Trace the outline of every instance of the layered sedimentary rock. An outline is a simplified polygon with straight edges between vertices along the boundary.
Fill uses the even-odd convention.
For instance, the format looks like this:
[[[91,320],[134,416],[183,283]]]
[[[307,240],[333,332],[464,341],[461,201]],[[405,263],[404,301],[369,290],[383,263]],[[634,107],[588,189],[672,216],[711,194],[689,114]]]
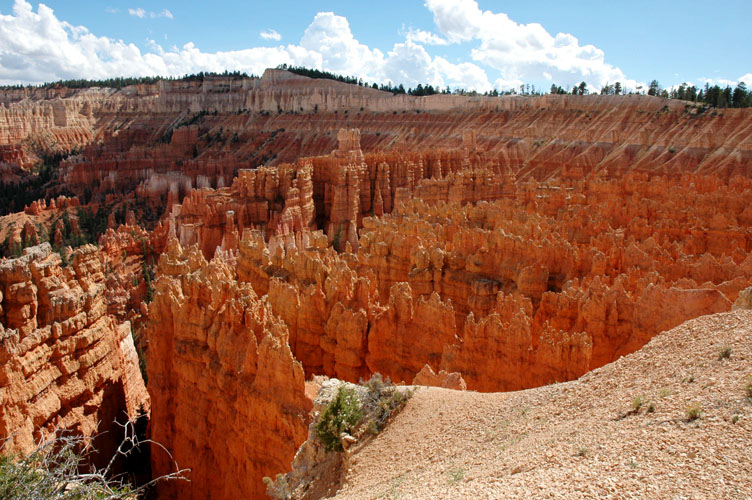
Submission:
[[[104,293],[105,274],[94,246],[86,246],[74,251],[69,267],[62,267],[60,257],[47,243],[26,249],[22,258],[0,260],[0,396],[0,436],[9,438],[3,449],[4,453],[32,451],[39,441],[62,429],[87,438],[102,434],[93,442],[104,460],[108,461],[122,437],[122,429],[116,424],[149,412],[150,402],[142,377],[128,322],[119,323],[108,314]]]
[[[364,219],[357,253],[335,253],[319,233],[301,232],[265,240],[260,231],[245,231],[236,257],[239,281],[249,282],[259,294],[267,294],[272,310],[290,326],[291,349],[309,373],[322,373],[353,381],[377,371],[396,380],[410,381],[427,364],[436,370],[460,372],[471,389],[490,391],[533,386],[573,378],[639,348],[658,333],[698,315],[728,310],[740,291],[752,282],[752,260],[747,256],[752,240],[747,229],[737,222],[745,217],[744,193],[750,192],[750,182],[739,177],[726,185],[705,177],[651,178],[635,174],[616,180],[569,181],[520,184],[510,199],[464,205],[431,198],[429,202],[415,199],[396,208],[394,214]]]
[[[467,167],[484,167],[488,173],[465,174],[454,194],[476,202],[495,189],[487,181],[499,182],[501,174],[523,179],[580,178],[596,171],[614,175],[634,170],[661,174],[712,173],[724,179],[749,173],[752,147],[748,109],[708,111],[690,104],[645,96],[611,96],[471,97],[447,95],[412,97],[321,79],[314,80],[279,70],[268,70],[262,78],[206,78],[202,81],[165,81],[120,89],[32,89],[0,92],[0,147],[6,147],[5,159],[29,167],[37,144],[44,150],[68,150],[84,146],[81,154],[64,162],[64,187],[85,200],[112,192],[123,193],[136,192],[155,206],[178,202],[193,188],[229,186],[239,169],[296,162],[301,157],[324,155],[335,149],[344,153],[336,158],[356,168],[343,172],[331,171],[333,187],[360,180],[360,195],[375,182],[377,165],[368,160],[368,153],[407,153],[424,155],[423,174],[413,180],[436,179],[423,188],[427,193],[448,191],[454,183],[443,179],[459,160]],[[338,145],[341,129],[357,129],[359,141],[369,169],[367,182],[358,167],[362,159],[348,153],[350,146]],[[350,204],[355,186],[350,185],[344,198],[336,194],[337,213]],[[421,169],[417,161],[390,178],[410,183],[404,175]],[[387,199],[375,200],[374,213]],[[370,214],[372,207],[366,202],[362,213]]]
[[[258,297],[250,285],[236,282],[232,267],[219,257],[207,263],[196,246],[184,251],[175,238],[160,259],[154,300],[149,307],[148,342],[149,391],[152,396],[152,439],[171,450],[172,459],[157,446],[152,449],[152,467],[156,476],[174,471],[173,459],[181,467],[190,469],[190,483],[177,482],[161,485],[160,498],[228,499],[262,497],[265,490],[261,478],[288,470],[297,447],[307,438],[307,414],[312,402],[305,397],[304,372],[288,347],[288,328],[273,315],[268,305]]]
[[[752,208],[752,131],[750,110],[712,110],[646,96],[410,97],[270,70],[260,79],[206,78],[202,81],[171,81],[116,90],[23,90],[0,93],[0,151],[4,177],[15,183],[35,161],[33,145],[52,151],[83,147],[80,153],[66,159],[44,196],[0,229],[14,240],[62,242],[61,224],[49,215],[79,204],[92,208],[124,207],[109,217],[97,260],[105,267],[103,317],[133,320],[148,341],[149,387],[153,397],[152,439],[166,446],[181,467],[191,468],[191,482],[165,485],[162,494],[169,498],[254,498],[263,495],[262,476],[285,471],[306,431],[305,376],[323,374],[355,382],[376,372],[400,381],[486,391],[511,390],[571,379],[638,349],[657,334],[695,316],[745,306],[752,277]],[[3,331],[35,332],[31,303],[15,284],[2,290]],[[156,475],[172,471],[173,461],[155,447],[152,461]],[[154,301],[148,306],[150,266],[159,258]],[[79,197],[51,201],[63,189]]]

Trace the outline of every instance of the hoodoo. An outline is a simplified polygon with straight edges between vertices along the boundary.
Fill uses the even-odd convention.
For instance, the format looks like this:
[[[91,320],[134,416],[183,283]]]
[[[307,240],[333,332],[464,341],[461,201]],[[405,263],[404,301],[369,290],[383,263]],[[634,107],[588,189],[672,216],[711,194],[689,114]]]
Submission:
[[[565,464],[604,452],[610,470],[626,475],[615,453],[589,425],[605,425],[632,438],[642,432],[701,432],[676,413],[689,395],[709,398],[703,405],[714,433],[726,424],[737,439],[750,423],[740,377],[733,397],[714,396],[715,368],[729,392],[732,376],[743,377],[750,317],[739,309],[748,308],[752,275],[752,113],[747,109],[710,110],[700,104],[644,95],[405,95],[271,68],[260,78],[213,75],[111,88],[29,88],[0,90],[0,173],[6,198],[0,223],[0,431],[4,454],[27,453],[62,429],[93,442],[102,458],[114,452],[125,420],[147,417],[153,478],[184,469],[185,480],[158,482],[156,498],[216,499],[263,498],[267,490],[286,498],[316,498],[339,491],[343,498],[374,497],[413,471],[427,489],[405,485],[409,497],[469,497],[446,487],[477,482],[488,492],[524,491],[524,476]],[[494,444],[483,460],[501,464],[496,472],[476,467],[455,435],[464,420],[475,445]],[[385,465],[389,486],[371,476],[378,451],[388,450],[411,469],[401,475]],[[648,392],[660,419],[640,428],[648,406],[629,409],[625,385]],[[582,451],[542,450],[570,426],[583,434]],[[417,444],[405,426],[427,426],[435,416],[438,431],[463,454],[438,456],[436,435],[416,427]],[[522,437],[536,435],[529,461],[504,428],[508,424]],[[715,468],[692,439],[692,449],[660,448]],[[395,392],[390,384],[421,386],[399,416],[408,387]],[[749,489],[731,478],[720,491],[745,496]],[[616,386],[619,401],[587,399],[591,385],[602,399]],[[468,473],[503,475],[504,489]],[[661,376],[671,392],[657,400]],[[360,424],[345,426],[359,404]],[[702,359],[687,346],[718,354]],[[735,463],[748,463],[735,443]],[[715,325],[724,345],[711,344]],[[541,418],[541,430],[531,430],[531,418]],[[496,425],[481,433],[479,420]],[[565,417],[552,401],[567,405]],[[592,410],[595,420],[577,416]]]

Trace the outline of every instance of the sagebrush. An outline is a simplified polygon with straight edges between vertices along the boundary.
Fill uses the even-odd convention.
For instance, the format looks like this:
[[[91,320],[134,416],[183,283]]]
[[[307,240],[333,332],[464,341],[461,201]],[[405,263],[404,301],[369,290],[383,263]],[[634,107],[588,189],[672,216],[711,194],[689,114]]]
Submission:
[[[360,403],[354,389],[342,385],[338,389],[336,396],[321,415],[315,427],[317,436],[329,451],[342,451],[343,447],[340,437],[342,433],[351,433],[363,416]]]

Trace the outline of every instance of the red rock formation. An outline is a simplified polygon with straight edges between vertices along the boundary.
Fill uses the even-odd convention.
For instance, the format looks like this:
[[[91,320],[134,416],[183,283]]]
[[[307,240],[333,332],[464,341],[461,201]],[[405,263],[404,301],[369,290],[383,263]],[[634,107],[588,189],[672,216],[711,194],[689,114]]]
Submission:
[[[448,373],[442,369],[438,374],[434,372],[430,365],[426,364],[414,378],[412,384],[417,385],[440,387],[457,390],[466,390],[466,384],[462,377],[458,372]]]
[[[34,156],[28,145],[35,143],[56,151],[86,146],[81,154],[64,162],[64,186],[88,200],[89,195],[137,192],[156,207],[179,202],[193,188],[229,186],[238,169],[295,162],[300,158],[327,154],[336,148],[335,158],[342,166],[368,164],[368,172],[353,171],[345,195],[337,195],[339,205],[350,206],[358,182],[361,214],[369,215],[384,202],[371,193],[380,161],[368,158],[385,152],[409,156],[406,166],[391,165],[392,192],[430,178],[423,190],[443,192],[453,186],[455,197],[472,202],[509,193],[504,176],[518,179],[583,178],[596,171],[615,176],[632,170],[662,174],[705,173],[724,178],[750,174],[750,110],[729,109],[719,113],[703,113],[685,103],[646,96],[613,96],[471,97],[444,95],[421,97],[398,95],[328,80],[313,80],[278,70],[268,70],[262,79],[207,78],[202,81],[170,81],[118,90],[80,89],[44,89],[0,92],[5,107],[0,116],[0,146],[8,146],[8,157]],[[315,187],[318,212],[334,200],[321,187]],[[451,172],[480,169],[455,183],[442,180]],[[335,181],[340,182],[343,176],[333,171]]]
[[[751,136],[750,109],[703,113],[691,105],[644,96],[566,96],[520,97],[403,96],[270,70],[260,79],[207,78],[202,81],[172,81],[115,91],[9,91],[1,94],[0,141],[14,158],[31,157],[24,145],[40,138],[65,147],[97,140],[63,163],[63,185],[84,200],[133,200],[126,227],[112,228],[101,239],[103,263],[110,266],[108,312],[126,318],[148,313],[150,388],[154,394],[153,438],[169,446],[181,466],[194,467],[193,483],[165,489],[169,496],[230,498],[261,495],[260,477],[286,470],[297,443],[305,437],[302,374],[325,374],[354,382],[377,371],[397,381],[453,384],[483,391],[511,390],[571,379],[639,348],[658,333],[700,314],[727,310],[752,280]],[[147,307],[143,284],[134,285],[144,254],[142,240],[161,258],[156,300]],[[6,328],[37,328],[23,321],[32,314],[4,289]],[[164,210],[166,215],[150,234],[134,227]],[[53,203],[30,204],[26,216],[43,217]],[[171,463],[155,450],[154,471],[167,472]]]
[[[2,340],[0,346],[0,435],[11,439],[3,448],[3,453],[28,452],[34,449],[39,440],[50,436],[59,430],[67,430],[87,438],[103,433],[94,443],[106,461],[112,456],[122,434],[114,419],[122,423],[151,408],[139,368],[129,323],[118,323],[106,311],[103,269],[93,246],[85,246],[74,252],[71,265],[63,269],[60,258],[46,243],[26,249],[22,258],[0,260],[0,317]]]
[[[431,198],[429,204],[417,199],[380,218],[364,218],[358,253],[337,254],[325,249],[313,232],[264,240],[260,232],[244,234],[237,257],[239,279],[250,282],[259,294],[267,294],[273,311],[289,325],[292,351],[309,373],[323,373],[353,381],[377,371],[396,380],[410,381],[426,363],[433,368],[460,372],[470,388],[485,391],[533,386],[556,380],[568,380],[639,348],[658,333],[696,315],[727,310],[739,291],[752,281],[752,261],[745,254],[752,241],[746,231],[725,221],[737,220],[747,207],[731,201],[750,188],[749,182],[709,183],[701,177],[672,180],[632,175],[617,181],[524,183],[509,200],[461,205]],[[711,212],[717,221],[712,233],[701,226]],[[726,244],[708,243],[721,234]],[[699,197],[695,187],[702,182],[706,186]]]
[[[59,196],[50,200],[49,204],[43,199],[32,202],[30,205],[24,208],[24,212],[29,215],[39,216],[45,211],[49,210],[53,211],[60,208],[61,210],[79,206],[79,202],[78,198],[74,197]]]
[[[161,485],[160,498],[232,499],[241,498],[261,498],[265,490],[261,478],[288,470],[295,452],[307,435],[306,415],[313,405],[305,396],[304,373],[288,347],[288,331],[248,285],[236,282],[232,269],[218,258],[207,263],[196,247],[183,251],[174,238],[160,259],[155,298],[149,307],[148,342],[149,391],[152,396],[152,439],[166,447],[180,466],[191,468],[190,483],[175,482]],[[172,472],[173,462],[156,445],[152,451],[152,468],[156,475]]]

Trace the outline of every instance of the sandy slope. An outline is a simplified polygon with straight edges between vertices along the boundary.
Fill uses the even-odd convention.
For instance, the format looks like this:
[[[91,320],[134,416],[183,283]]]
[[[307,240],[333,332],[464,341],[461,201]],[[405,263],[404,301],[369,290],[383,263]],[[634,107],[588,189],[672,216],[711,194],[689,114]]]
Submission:
[[[486,394],[430,388],[420,388],[404,411],[378,437],[353,456],[345,484],[336,498],[391,498],[414,499],[465,498],[585,498],[752,499],[752,400],[745,397],[744,378],[752,374],[752,310],[700,317],[658,336],[641,350],[582,377],[576,381],[512,393]],[[687,421],[687,408],[695,402],[704,410],[699,420]],[[639,411],[631,414],[633,399],[641,395],[646,402]],[[730,359],[718,359],[724,348],[731,348]]]

